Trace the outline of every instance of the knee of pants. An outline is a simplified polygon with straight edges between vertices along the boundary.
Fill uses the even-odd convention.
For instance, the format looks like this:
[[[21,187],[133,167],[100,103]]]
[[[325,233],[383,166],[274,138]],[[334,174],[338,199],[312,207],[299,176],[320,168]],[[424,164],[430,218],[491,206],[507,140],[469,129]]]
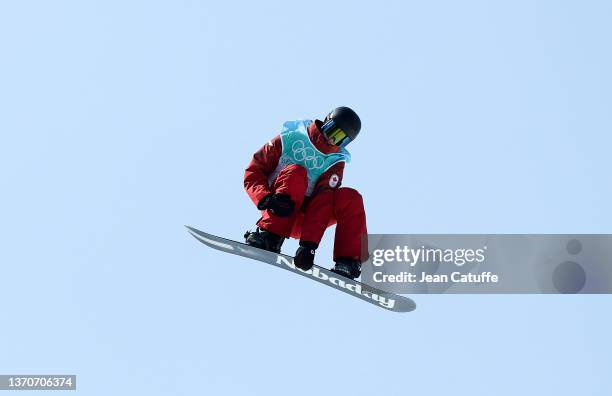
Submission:
[[[335,191],[334,202],[334,211],[335,217],[339,220],[347,217],[364,214],[364,208],[363,199],[360,193],[356,190],[352,188],[342,187]]]
[[[336,194],[335,199],[343,203],[354,202],[363,202],[363,199],[360,193],[356,190],[352,188],[348,187],[341,187],[336,190]]]

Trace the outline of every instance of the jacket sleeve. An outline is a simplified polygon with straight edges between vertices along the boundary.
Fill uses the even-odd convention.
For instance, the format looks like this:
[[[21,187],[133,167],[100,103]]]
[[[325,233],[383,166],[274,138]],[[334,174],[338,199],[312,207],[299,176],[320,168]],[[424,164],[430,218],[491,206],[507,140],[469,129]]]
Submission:
[[[312,195],[315,195],[320,192],[339,188],[341,185],[345,163],[343,162],[338,162],[320,176],[314,189]]]
[[[268,177],[275,169],[278,164],[282,151],[282,144],[280,136],[276,136],[257,151],[253,156],[245,171],[244,178],[244,186],[247,193],[256,206],[257,206],[261,199],[272,192],[268,183]]]

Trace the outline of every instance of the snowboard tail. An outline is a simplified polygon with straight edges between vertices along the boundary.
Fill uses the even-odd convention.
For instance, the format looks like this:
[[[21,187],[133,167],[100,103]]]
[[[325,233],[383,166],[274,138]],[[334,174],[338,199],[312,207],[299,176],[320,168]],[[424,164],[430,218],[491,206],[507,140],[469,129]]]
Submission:
[[[410,312],[416,308],[415,302],[409,298],[381,290],[376,288],[342,276],[316,265],[310,270],[304,271],[299,269],[294,265],[292,257],[256,248],[245,244],[206,233],[190,226],[186,226],[191,235],[204,244],[212,248],[237,255],[253,259],[279,267],[311,279],[388,310],[396,312]]]

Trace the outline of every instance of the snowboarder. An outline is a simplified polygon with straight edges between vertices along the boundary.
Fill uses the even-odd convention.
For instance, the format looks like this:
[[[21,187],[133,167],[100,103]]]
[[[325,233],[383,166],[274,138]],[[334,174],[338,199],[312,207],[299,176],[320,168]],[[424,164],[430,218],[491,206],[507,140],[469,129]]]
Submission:
[[[361,271],[361,264],[367,257],[367,234],[365,212],[361,195],[354,189],[341,186],[345,163],[350,161],[350,155],[345,147],[358,136],[361,128],[361,122],[357,114],[349,107],[337,107],[322,120],[298,120],[285,122],[281,133],[257,151],[245,171],[244,186],[250,198],[262,212],[256,230],[245,234],[246,243],[251,246],[279,253],[284,239],[292,237],[300,240],[293,263],[299,268],[306,271],[312,268],[316,250],[327,227],[336,224],[333,272],[352,279],[359,278]]]

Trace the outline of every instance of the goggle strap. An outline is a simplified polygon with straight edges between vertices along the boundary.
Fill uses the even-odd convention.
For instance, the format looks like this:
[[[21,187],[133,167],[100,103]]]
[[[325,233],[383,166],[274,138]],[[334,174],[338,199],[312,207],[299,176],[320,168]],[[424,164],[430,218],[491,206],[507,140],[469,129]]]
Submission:
[[[331,129],[335,125],[335,121],[332,119],[328,119],[322,126],[322,131],[325,132],[326,132]]]
[[[339,145],[339,147],[343,148],[351,142],[351,138],[348,136],[346,136]]]

